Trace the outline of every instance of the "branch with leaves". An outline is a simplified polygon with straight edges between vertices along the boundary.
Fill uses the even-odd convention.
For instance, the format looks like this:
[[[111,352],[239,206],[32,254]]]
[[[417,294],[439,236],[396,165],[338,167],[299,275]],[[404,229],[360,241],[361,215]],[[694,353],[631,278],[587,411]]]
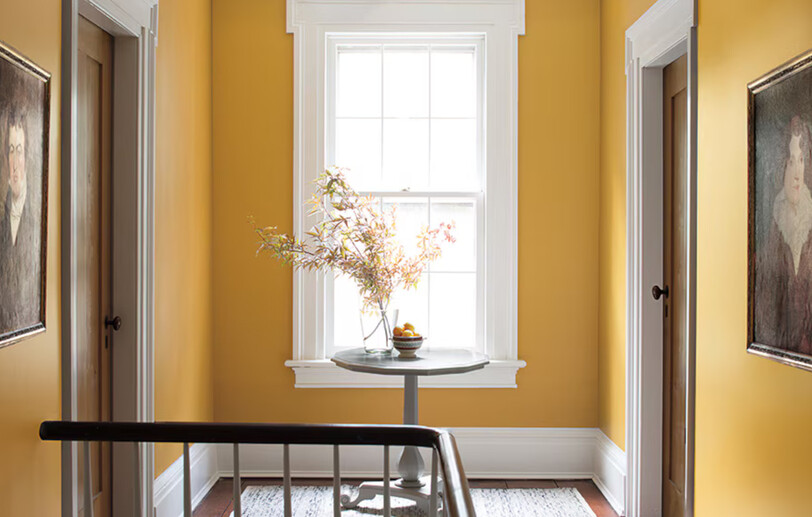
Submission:
[[[308,215],[317,217],[321,220],[307,233],[304,240],[279,232],[276,227],[254,227],[259,239],[258,254],[269,254],[283,263],[307,271],[338,272],[354,279],[362,297],[365,309],[386,308],[394,291],[399,288],[407,289],[416,287],[423,272],[429,263],[440,257],[442,242],[456,242],[453,235],[454,223],[442,223],[436,228],[424,227],[416,237],[418,253],[408,257],[396,238],[396,206],[389,210],[379,210],[377,200],[370,196],[361,196],[347,182],[343,169],[331,167],[315,180],[316,191],[309,202],[310,208]]]

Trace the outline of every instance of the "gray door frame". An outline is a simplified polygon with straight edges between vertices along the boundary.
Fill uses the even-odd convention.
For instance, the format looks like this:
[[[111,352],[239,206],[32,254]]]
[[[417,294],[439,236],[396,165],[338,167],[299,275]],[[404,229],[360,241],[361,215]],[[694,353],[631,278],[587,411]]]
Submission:
[[[154,315],[154,146],[155,46],[157,42],[157,0],[62,0],[61,130],[61,356],[62,420],[75,420],[77,413],[77,267],[76,250],[81,246],[76,233],[77,165],[78,16],[84,16],[114,37],[112,209],[113,213],[113,310],[124,322],[112,341],[112,419],[120,421],[152,421],[154,417],[153,371]],[[113,448],[112,491],[113,516],[152,516],[153,445],[114,444]],[[62,445],[62,517],[75,517],[78,513],[77,470],[78,444],[66,442]]]
[[[685,333],[688,340],[686,363],[687,376],[685,513],[693,516],[694,480],[696,286],[697,104],[697,73],[696,0],[659,0],[626,31],[627,121],[627,322],[626,349],[626,443],[627,465],[626,511],[627,517],[656,517],[662,514],[662,460],[663,352],[662,303],[654,300],[651,293],[652,286],[663,284],[663,110],[662,77],[664,67],[686,54],[688,59],[688,166],[687,219],[684,223],[687,230],[687,318]]]

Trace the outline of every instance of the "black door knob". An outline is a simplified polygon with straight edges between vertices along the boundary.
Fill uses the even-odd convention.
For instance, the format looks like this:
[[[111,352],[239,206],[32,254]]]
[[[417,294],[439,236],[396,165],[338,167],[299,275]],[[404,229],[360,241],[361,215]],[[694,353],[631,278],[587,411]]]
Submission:
[[[668,298],[669,294],[669,287],[667,286],[661,288],[656,284],[652,289],[652,294],[654,299],[659,300],[661,296]]]
[[[111,319],[108,317],[105,318],[105,327],[107,328],[112,327],[114,331],[118,331],[121,327],[122,323],[121,317],[117,316]]]

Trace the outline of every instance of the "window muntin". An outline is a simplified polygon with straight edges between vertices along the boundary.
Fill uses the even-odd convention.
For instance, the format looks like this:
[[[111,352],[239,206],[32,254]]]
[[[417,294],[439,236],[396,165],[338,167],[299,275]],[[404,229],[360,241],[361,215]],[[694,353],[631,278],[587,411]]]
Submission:
[[[481,192],[483,183],[483,92],[482,39],[451,37],[423,40],[382,37],[372,40],[333,36],[328,38],[326,162],[351,169],[350,180],[357,190],[368,192],[433,191]]]
[[[349,168],[348,176],[355,189],[378,197],[383,210],[397,204],[397,225],[407,253],[415,253],[415,236],[422,226],[455,221],[457,243],[445,247],[443,257],[428,267],[417,289],[397,292],[389,305],[401,311],[400,324],[407,319],[429,336],[426,347],[460,347],[484,350],[484,245],[483,94],[482,39],[457,37],[421,38],[357,38],[336,35],[327,39],[326,163]],[[328,275],[325,296],[326,301],[325,352],[328,356],[337,350],[360,343],[358,325],[360,301],[354,283],[345,277]]]

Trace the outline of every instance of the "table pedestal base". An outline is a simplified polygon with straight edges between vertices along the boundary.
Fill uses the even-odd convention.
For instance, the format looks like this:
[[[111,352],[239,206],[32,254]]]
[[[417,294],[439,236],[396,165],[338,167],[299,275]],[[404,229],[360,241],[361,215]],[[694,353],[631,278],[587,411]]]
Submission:
[[[422,480],[424,486],[412,488],[399,486],[398,482],[390,482],[390,496],[408,499],[416,502],[421,511],[426,515],[429,515],[429,510],[431,497],[430,480],[429,476],[425,476]],[[360,502],[373,499],[377,495],[383,495],[384,491],[383,482],[363,482],[359,487],[359,493],[353,500],[348,494],[342,494],[341,499],[341,504],[343,508],[348,509],[356,508]],[[442,490],[441,485],[438,485],[438,515],[444,515],[442,504]]]
[[[418,488],[425,485],[423,477],[424,469],[424,462],[420,453],[417,447],[407,446],[402,451],[400,460],[398,465],[398,469],[401,479],[397,482],[398,486],[405,488]]]

